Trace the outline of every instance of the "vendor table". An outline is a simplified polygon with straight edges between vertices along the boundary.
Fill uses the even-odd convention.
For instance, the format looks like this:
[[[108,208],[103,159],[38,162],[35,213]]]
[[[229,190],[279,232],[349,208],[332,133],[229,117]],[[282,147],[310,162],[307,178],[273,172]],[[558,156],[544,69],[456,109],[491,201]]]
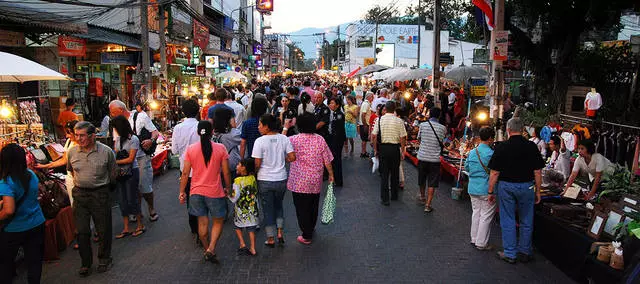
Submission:
[[[159,174],[163,174],[164,172],[168,167],[168,158],[170,150],[170,148],[162,146],[159,146],[156,152],[152,158],[152,166],[154,174],[155,175]]]
[[[447,161],[442,157],[440,157],[441,167],[441,172],[446,173],[447,173],[455,178],[457,178],[459,174],[459,170],[457,166]],[[409,153],[405,151],[405,156],[410,162],[416,166],[418,165],[418,161],[417,157],[413,156]]]
[[[75,230],[76,232],[73,216],[72,207],[68,206],[60,210],[60,211],[54,219],[48,220],[45,223],[44,254],[44,261],[58,260],[59,258],[58,253],[68,247],[75,238]]]

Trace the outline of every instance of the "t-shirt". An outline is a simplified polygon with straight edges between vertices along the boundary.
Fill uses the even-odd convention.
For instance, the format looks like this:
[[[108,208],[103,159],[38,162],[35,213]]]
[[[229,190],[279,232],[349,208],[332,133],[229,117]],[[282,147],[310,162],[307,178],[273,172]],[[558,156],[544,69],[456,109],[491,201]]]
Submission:
[[[211,119],[213,120],[215,113],[216,110],[220,108],[224,108],[230,110],[233,114],[234,118],[235,117],[235,113],[233,109],[229,106],[223,103],[219,104],[216,104],[209,108],[207,118]]]
[[[216,101],[211,101],[201,109],[200,118],[202,120],[206,120],[208,117],[208,111],[210,107],[216,104]]]
[[[369,101],[368,100],[364,100],[366,101],[363,101],[360,109],[360,113],[359,115],[365,114],[364,116],[364,120],[368,125],[371,114],[371,105]],[[359,123],[361,126],[363,123],[363,122],[360,118]]]
[[[258,158],[262,159],[260,170],[259,168],[257,179],[263,181],[282,181],[287,179],[287,172],[285,166],[285,158],[287,154],[294,151],[291,143],[287,136],[280,134],[273,135],[267,135],[259,137],[255,142],[252,153],[252,158]]]
[[[29,183],[28,195],[24,199],[20,205],[17,204],[19,200],[25,192],[19,180],[16,184],[10,176],[9,178],[0,180],[0,196],[9,196],[14,198],[16,205],[16,211],[11,221],[5,226],[4,231],[7,232],[23,232],[34,228],[45,222],[45,218],[40,207],[38,199],[38,187],[39,181],[36,175],[30,170],[28,170],[31,177]]]
[[[114,149],[116,153],[121,150],[126,150],[129,152],[132,150],[140,151],[140,144],[139,140],[137,136],[133,135],[131,138],[126,141],[125,142],[122,148],[120,148],[120,141],[123,137],[117,137],[114,142]],[[133,159],[133,163],[131,164],[130,164],[132,168],[139,168],[138,164],[137,159]],[[121,168],[125,167],[129,165],[116,165],[120,168]],[[136,155],[137,157],[137,153],[136,151]]]
[[[500,173],[499,180],[514,183],[534,182],[534,171],[543,169],[545,164],[536,145],[520,135],[510,136],[508,140],[497,145],[493,155],[487,167]]]
[[[65,110],[60,113],[57,121],[60,126],[65,127],[66,123],[70,121],[77,120],[78,120],[78,116],[72,111]]]
[[[456,94],[452,92],[453,93],[450,93],[448,97],[448,101],[449,105],[453,105],[455,102],[456,98]]]
[[[234,225],[241,228],[255,226],[259,224],[259,218],[257,198],[258,192],[256,178],[252,175],[247,176],[236,177],[233,184],[233,189],[229,197],[231,202],[235,203],[234,210]]]
[[[555,170],[563,174],[565,179],[567,179],[571,173],[571,167],[570,163],[571,155],[571,151],[565,150],[564,152],[558,151],[553,151],[550,160],[550,166]]]
[[[384,97],[381,97],[374,99],[371,105],[371,110],[376,113],[378,105],[380,105],[384,106],[389,99]]]
[[[607,158],[602,155],[598,153],[594,153],[588,166],[583,156],[579,156],[576,160],[572,172],[588,173],[590,181],[594,181],[596,172],[602,172],[603,174],[614,170],[613,165]]]
[[[139,112],[136,118],[135,128],[134,125],[134,117],[135,113],[132,112],[129,117],[129,122],[136,135],[139,136],[143,128],[146,128],[150,132],[157,131],[157,129],[148,115],[144,112]],[[145,155],[144,151],[138,151],[136,157],[139,158]]]
[[[228,159],[227,149],[221,144],[211,142],[212,146],[212,154],[210,159],[208,165],[205,165],[203,153],[201,149],[201,143],[199,142],[189,146],[185,154],[185,162],[189,162],[191,164],[192,172],[190,195],[199,195],[211,198],[221,198],[225,196],[221,179],[221,169],[222,161]]]
[[[258,129],[259,122],[258,118],[253,117],[248,119],[244,122],[243,127],[241,131],[241,138],[246,140],[246,153],[250,156],[253,150],[254,144],[257,138],[261,136],[261,135]]]
[[[236,126],[237,124],[236,128],[241,129],[243,123],[246,119],[246,111],[244,107],[240,104],[235,101],[226,101],[225,104],[233,109],[235,116]]]
[[[421,123],[419,127],[418,136],[417,136],[420,141],[420,145],[417,156],[418,160],[422,161],[431,162],[440,162],[440,157],[441,149],[440,142],[444,141],[446,133],[446,127],[439,123],[434,119],[430,120],[433,129],[432,131],[431,127],[428,122]],[[437,135],[437,139],[434,133],[434,129]]]

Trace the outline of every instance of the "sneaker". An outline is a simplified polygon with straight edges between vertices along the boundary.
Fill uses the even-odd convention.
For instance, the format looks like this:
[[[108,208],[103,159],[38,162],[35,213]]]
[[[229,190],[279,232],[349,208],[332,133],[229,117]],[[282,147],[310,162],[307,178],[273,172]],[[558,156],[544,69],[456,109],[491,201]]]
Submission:
[[[215,264],[218,264],[219,262],[217,259],[216,255],[208,251],[207,250],[204,254],[204,260]]]
[[[517,260],[522,263],[527,263],[533,261],[534,259],[533,255],[531,255],[523,253],[518,252],[517,255]]]
[[[514,264],[516,263],[516,259],[505,256],[504,251],[498,251],[497,253],[497,257],[502,260],[510,264]]]
[[[488,244],[482,247],[480,246],[475,246],[477,250],[482,251],[490,251],[494,249],[494,247],[492,245]]]
[[[301,236],[298,236],[296,240],[302,244],[307,245],[309,245],[313,242],[310,240],[305,239]]]
[[[426,213],[431,213],[433,210],[434,209],[430,206],[425,206],[424,211]]]

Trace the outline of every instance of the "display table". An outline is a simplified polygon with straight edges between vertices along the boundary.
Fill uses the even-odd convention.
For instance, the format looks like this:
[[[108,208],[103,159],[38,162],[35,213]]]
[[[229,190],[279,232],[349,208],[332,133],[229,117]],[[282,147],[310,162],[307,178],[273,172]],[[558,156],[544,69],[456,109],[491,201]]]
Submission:
[[[161,174],[165,173],[164,172],[168,167],[168,162],[169,164],[168,157],[170,152],[170,148],[161,146],[159,146],[156,151],[153,157],[152,158],[152,166],[154,175]]]
[[[455,178],[457,178],[459,174],[459,171],[458,166],[451,163],[447,161],[442,157],[440,157],[441,168],[441,172],[443,173],[447,173]],[[405,158],[409,160],[410,162],[416,166],[417,166],[419,161],[418,161],[417,157],[414,156],[407,152],[405,152]]]
[[[44,261],[59,260],[58,252],[64,250],[72,243],[75,238],[76,232],[74,221],[72,208],[68,206],[60,210],[55,219],[47,220],[45,223],[44,252]]]

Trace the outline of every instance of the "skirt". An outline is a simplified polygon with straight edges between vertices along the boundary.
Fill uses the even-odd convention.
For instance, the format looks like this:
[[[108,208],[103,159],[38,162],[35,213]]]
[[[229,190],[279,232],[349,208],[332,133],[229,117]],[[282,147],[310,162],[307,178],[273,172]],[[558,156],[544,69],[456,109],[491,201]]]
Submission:
[[[352,123],[345,123],[345,128],[346,138],[355,138],[357,134],[356,128],[356,124]]]

